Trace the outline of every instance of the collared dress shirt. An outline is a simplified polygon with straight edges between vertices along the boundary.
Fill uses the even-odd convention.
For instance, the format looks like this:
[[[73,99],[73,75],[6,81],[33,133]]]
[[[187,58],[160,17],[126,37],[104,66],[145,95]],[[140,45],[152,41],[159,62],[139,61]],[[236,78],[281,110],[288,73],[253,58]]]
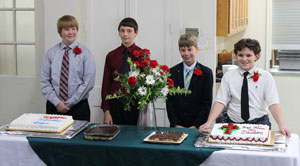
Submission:
[[[196,61],[190,66],[186,65],[183,61],[183,65],[184,71],[183,69],[184,73],[184,82],[186,82],[186,77],[188,69],[190,72],[189,74],[193,75],[193,72],[195,67],[197,63],[197,61]],[[189,87],[189,85],[186,86]]]
[[[66,106],[71,107],[79,102],[84,99],[87,99],[89,95],[88,95],[94,86],[95,82],[95,78],[96,72],[95,63],[92,55],[90,51],[85,47],[79,43],[75,41],[69,47],[71,48],[68,53],[69,53],[69,65],[68,88],[68,97]],[[61,101],[59,97],[60,78],[62,61],[66,45],[62,41],[53,47],[48,50],[44,59],[42,66],[41,74],[40,79],[40,85],[42,93],[48,101],[49,100],[55,107]],[[73,50],[77,46],[82,50],[80,54],[76,54]]]
[[[271,74],[263,69],[253,67],[249,72],[248,77],[247,75],[248,80],[249,108],[250,117],[249,120],[252,120],[256,118],[259,118],[269,113],[268,107],[274,104],[279,104],[279,98],[275,82]],[[236,122],[245,122],[241,117],[241,90],[243,82],[243,75],[244,71],[239,68],[226,72],[221,81],[221,85],[219,89],[217,94],[216,101],[221,103],[226,106],[228,103],[228,109],[227,113],[230,119]],[[261,74],[256,82],[253,79],[253,72],[257,72]]]
[[[122,64],[124,55],[124,49],[127,48],[123,45],[121,45],[121,46],[109,52],[106,58],[102,83],[102,88],[101,95],[102,99],[101,108],[104,110],[110,109],[109,100],[105,100],[105,99],[108,94],[112,94],[116,92],[121,86],[120,82],[114,80],[114,79],[117,75],[116,76],[115,72],[121,73]],[[128,46],[129,53],[129,57],[133,58],[132,57],[132,54],[134,50],[139,51],[142,49],[134,44],[132,44],[129,48]]]

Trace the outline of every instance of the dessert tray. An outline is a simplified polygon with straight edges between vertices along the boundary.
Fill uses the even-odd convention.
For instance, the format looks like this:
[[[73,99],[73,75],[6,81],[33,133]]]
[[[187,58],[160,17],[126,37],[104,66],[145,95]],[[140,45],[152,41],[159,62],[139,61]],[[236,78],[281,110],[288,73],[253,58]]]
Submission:
[[[283,152],[286,150],[287,146],[287,139],[285,135],[283,135],[278,131],[271,131],[271,139],[275,140],[274,141],[274,144],[264,145],[249,145],[235,144],[231,144],[213,143],[209,143],[207,140],[209,134],[208,132],[200,133],[200,134],[194,145],[196,147],[216,148],[223,148],[227,150],[239,150],[258,151],[278,151]]]
[[[19,135],[33,137],[53,138],[64,139],[70,139],[76,135],[81,131],[87,126],[89,125],[89,122],[87,121],[79,120],[75,120],[75,121],[72,125],[62,132],[60,133],[55,133],[39,132],[21,131],[7,131],[8,124],[1,127],[0,128],[0,135]]]
[[[146,137],[143,141],[146,142],[151,143],[166,144],[181,144],[185,139],[188,135],[189,134],[183,133],[183,136],[178,141],[174,141],[160,140],[162,141],[154,140],[150,140],[150,137],[156,133],[157,132],[152,132],[151,134]]]
[[[116,125],[94,125],[92,126],[84,132],[84,135],[86,139],[93,140],[111,140],[115,138],[118,134],[120,131],[120,127]]]

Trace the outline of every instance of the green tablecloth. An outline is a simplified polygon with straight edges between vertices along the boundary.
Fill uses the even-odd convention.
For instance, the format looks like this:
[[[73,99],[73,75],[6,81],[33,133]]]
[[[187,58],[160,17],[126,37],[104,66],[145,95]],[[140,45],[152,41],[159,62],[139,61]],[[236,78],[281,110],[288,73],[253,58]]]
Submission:
[[[44,162],[48,165],[92,165],[115,166],[119,165],[144,166],[152,166],[161,165],[176,166],[174,165],[182,166],[187,165],[191,166],[200,164],[215,151],[221,149],[201,148],[195,148],[194,144],[199,135],[198,130],[194,129],[161,128],[159,128],[160,131],[171,130],[182,131],[190,135],[179,145],[163,144],[152,144],[143,142],[143,139],[151,133],[151,131],[145,132],[138,132],[137,126],[121,125],[121,132],[111,141],[93,141],[85,139],[83,132],[79,133],[78,135],[69,140],[45,138],[41,138],[27,137],[31,147]]]

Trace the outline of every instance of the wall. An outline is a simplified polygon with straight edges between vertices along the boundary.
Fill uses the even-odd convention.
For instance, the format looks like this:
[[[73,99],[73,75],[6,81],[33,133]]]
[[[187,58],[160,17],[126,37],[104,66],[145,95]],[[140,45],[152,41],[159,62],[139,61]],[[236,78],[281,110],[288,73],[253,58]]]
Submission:
[[[185,28],[199,28],[199,37],[207,41],[208,43],[208,47],[199,50],[196,60],[207,66],[213,70],[211,71],[215,71],[216,67],[216,52],[215,54],[216,46],[216,1],[212,0],[206,1],[208,0],[180,0],[181,12],[181,34],[185,34]],[[182,61],[180,57],[179,53],[178,53],[179,61]],[[214,76],[215,79],[215,72],[213,72]],[[214,92],[215,90],[215,84],[214,86]]]
[[[292,133],[296,133],[300,136],[300,123],[299,119],[300,115],[299,107],[300,95],[299,96],[300,89],[299,84],[300,86],[300,79],[299,75],[295,76],[283,75],[273,75],[273,76],[275,80],[278,91],[278,92],[280,99],[280,103],[284,119],[285,125],[286,127],[292,131]],[[272,128],[274,130],[278,130],[278,126],[277,125],[273,125]],[[272,119],[272,125],[277,123]]]
[[[265,68],[266,66],[266,57],[265,59],[266,51],[266,34],[267,28],[266,30],[267,24],[267,0],[249,0],[248,3],[248,15],[249,21],[247,29],[244,31],[229,37],[217,37],[217,52],[221,52],[224,48],[229,51],[233,50],[234,46],[234,44],[238,41],[243,38],[253,38],[259,41],[261,45],[261,50],[262,48],[261,55],[262,57],[256,62],[256,66],[261,68]]]

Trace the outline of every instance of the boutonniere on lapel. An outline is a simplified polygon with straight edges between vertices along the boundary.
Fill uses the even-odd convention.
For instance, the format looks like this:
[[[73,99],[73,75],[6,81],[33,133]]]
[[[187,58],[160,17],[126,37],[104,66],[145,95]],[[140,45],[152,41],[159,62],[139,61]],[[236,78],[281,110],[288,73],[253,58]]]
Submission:
[[[75,54],[76,55],[81,53],[82,52],[81,48],[78,47],[78,46],[75,46],[74,50],[73,48],[73,51]]]
[[[253,73],[250,78],[252,78],[254,82],[257,82],[259,78],[261,75],[258,71],[257,71],[253,72]]]
[[[196,66],[193,73],[194,74],[198,76],[202,76],[203,73],[200,67]]]

